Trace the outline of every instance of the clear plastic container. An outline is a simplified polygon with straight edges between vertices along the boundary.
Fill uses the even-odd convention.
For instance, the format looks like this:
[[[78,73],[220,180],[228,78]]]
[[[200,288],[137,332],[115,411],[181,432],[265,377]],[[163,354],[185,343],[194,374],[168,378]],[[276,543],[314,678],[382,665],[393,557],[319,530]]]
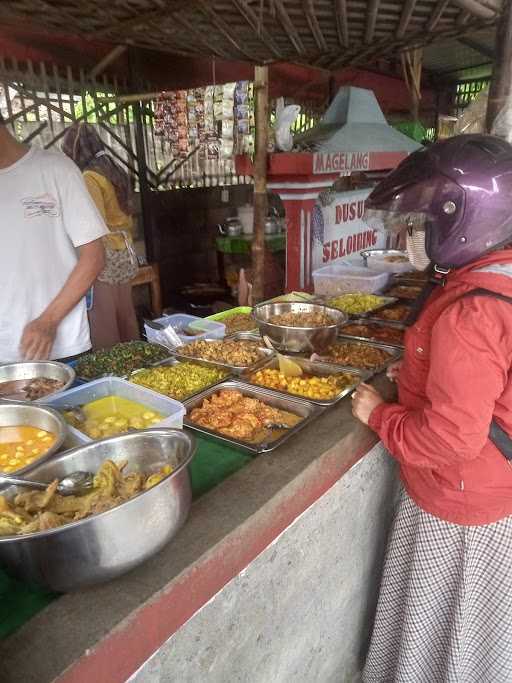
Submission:
[[[365,267],[338,265],[328,265],[315,270],[312,273],[315,294],[320,295],[333,296],[353,292],[373,293],[386,287],[390,277],[390,273],[373,271]]]
[[[78,407],[99,399],[105,398],[109,396],[116,396],[127,399],[143,405],[163,415],[164,419],[153,427],[182,429],[183,421],[186,410],[182,403],[146,388],[138,386],[119,378],[109,377],[96,380],[54,395],[50,398],[43,397],[40,401],[58,410],[66,406]],[[93,441],[90,437],[71,426],[68,426],[68,437],[65,443],[65,447],[69,448]]]
[[[184,344],[195,341],[207,338],[212,339],[222,339],[225,335],[225,326],[223,323],[205,319],[187,314],[179,313],[158,318],[154,322],[168,326],[170,325]],[[148,341],[162,344],[160,332],[145,324],[145,331]],[[194,336],[180,333],[184,328],[188,328],[199,333]]]

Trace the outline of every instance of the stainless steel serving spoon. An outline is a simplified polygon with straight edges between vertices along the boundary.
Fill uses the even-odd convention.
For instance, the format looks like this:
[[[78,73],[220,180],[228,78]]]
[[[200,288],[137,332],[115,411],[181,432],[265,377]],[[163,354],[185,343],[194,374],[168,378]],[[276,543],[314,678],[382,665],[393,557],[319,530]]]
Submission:
[[[71,473],[59,481],[57,488],[57,492],[63,496],[76,495],[80,495],[85,493],[92,489],[94,477],[92,473],[84,471],[76,471]],[[7,484],[33,488],[39,490],[46,490],[50,484],[25,479],[20,477],[11,476],[0,474],[0,484]]]

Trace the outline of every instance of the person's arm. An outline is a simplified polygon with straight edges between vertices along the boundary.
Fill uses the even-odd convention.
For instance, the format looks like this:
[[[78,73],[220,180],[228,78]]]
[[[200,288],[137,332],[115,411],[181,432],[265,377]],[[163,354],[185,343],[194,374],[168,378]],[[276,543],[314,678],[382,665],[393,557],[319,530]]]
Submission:
[[[59,325],[85,295],[103,269],[104,265],[104,250],[101,238],[80,246],[78,262],[61,290],[41,315],[25,327],[20,344],[20,348],[23,356],[27,360],[44,360],[49,357]]]
[[[506,321],[510,319],[510,304],[486,298],[458,301],[441,316],[433,328],[430,353],[430,369],[426,389],[429,404],[423,409],[412,411],[398,404],[381,403],[370,414],[369,426],[376,431],[389,451],[399,462],[419,467],[440,468],[473,459],[479,456],[488,438],[489,428],[497,399],[502,395],[508,380],[511,358],[511,344]]]

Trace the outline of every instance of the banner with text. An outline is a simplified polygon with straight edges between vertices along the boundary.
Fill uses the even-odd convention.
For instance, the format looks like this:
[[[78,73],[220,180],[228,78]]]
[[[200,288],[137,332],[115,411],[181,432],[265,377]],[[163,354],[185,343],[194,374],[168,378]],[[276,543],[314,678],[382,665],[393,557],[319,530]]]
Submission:
[[[386,248],[386,232],[369,228],[363,220],[364,202],[372,189],[364,189],[337,193],[332,193],[326,201],[320,198],[313,209],[311,236],[311,265],[313,270],[340,260],[353,260],[358,257],[360,252],[365,249]]]

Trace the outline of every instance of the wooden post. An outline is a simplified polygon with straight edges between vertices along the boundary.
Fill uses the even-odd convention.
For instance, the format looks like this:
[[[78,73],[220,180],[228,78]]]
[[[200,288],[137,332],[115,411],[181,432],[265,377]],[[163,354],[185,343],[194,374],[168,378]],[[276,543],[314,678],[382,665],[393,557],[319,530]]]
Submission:
[[[264,298],[265,258],[265,247],[264,230],[268,207],[267,190],[267,161],[269,114],[268,66],[255,66],[254,90],[255,102],[255,150],[254,173],[254,236],[252,244],[253,286],[253,298],[255,304]]]
[[[411,104],[410,108],[412,117],[414,122],[419,122],[419,111],[421,96],[422,51],[423,50],[419,48],[412,51],[402,52],[401,57],[403,75],[411,100]]]
[[[496,53],[489,93],[486,117],[486,123],[487,131],[490,132],[495,119],[497,115],[504,105],[511,91],[512,69],[512,0],[503,0],[500,19],[498,24],[495,45]]]
[[[148,173],[146,159],[146,148],[144,139],[143,122],[140,102],[136,102],[133,106],[133,115],[135,123],[135,138],[141,207],[142,218],[146,250],[146,255],[149,263],[159,259],[158,249],[155,243],[155,234],[151,209],[151,191],[148,179]]]

